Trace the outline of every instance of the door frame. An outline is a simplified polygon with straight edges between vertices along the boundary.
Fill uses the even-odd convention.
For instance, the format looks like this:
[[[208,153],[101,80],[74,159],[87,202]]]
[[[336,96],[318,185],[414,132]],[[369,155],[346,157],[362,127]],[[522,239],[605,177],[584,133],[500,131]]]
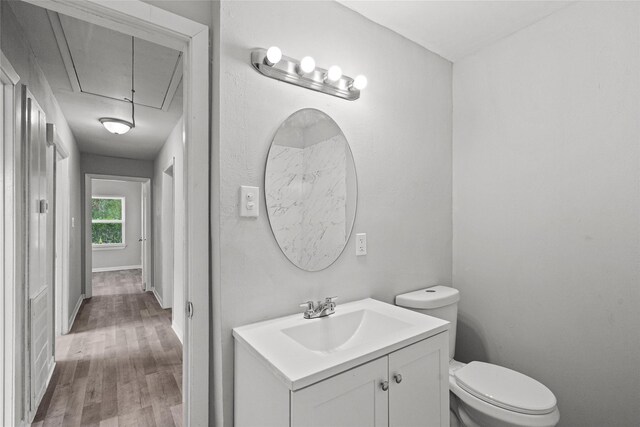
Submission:
[[[91,213],[92,189],[92,180],[110,180],[132,182],[137,182],[141,184],[141,194],[144,193],[142,186],[147,185],[151,186],[151,179],[149,178],[114,175],[97,174],[85,173],[85,193],[84,197],[85,205],[84,229],[85,235],[85,246],[83,249],[85,252],[85,287],[84,298],[89,298],[93,297],[92,288],[93,262],[92,231],[92,217]],[[141,208],[144,215],[149,216],[149,212],[144,212],[144,205],[151,206],[151,196],[149,192],[143,195],[144,199]],[[143,243],[147,251],[151,251],[152,240],[147,237]],[[140,225],[144,228],[144,223]],[[144,234],[144,229],[140,231]],[[134,241],[138,238],[134,236]],[[146,271],[147,276],[150,271]]]
[[[151,197],[152,192],[151,179],[146,182],[142,182],[141,194],[142,218],[142,228],[141,232],[143,241],[142,242],[141,260],[142,270],[142,276],[144,291],[152,291],[154,287],[153,279],[152,264],[151,260],[152,254],[151,241],[149,238],[153,235],[153,231],[151,227],[151,216],[152,212]]]
[[[185,426],[209,426],[210,328],[210,292],[209,199],[209,163],[210,97],[209,60],[209,27],[138,0],[113,2],[109,0],[24,0],[28,3],[111,29],[183,52],[183,71],[184,100],[183,111],[185,123],[185,178],[184,182],[185,200],[185,266],[184,283],[185,305],[192,304],[191,317],[185,317],[183,344],[183,419]],[[197,352],[193,347],[197,342]]]
[[[20,258],[15,256],[21,250],[18,246],[19,220],[18,210],[20,207],[18,189],[21,168],[16,162],[19,158],[19,148],[16,139],[16,87],[20,78],[4,54],[0,50],[0,83],[3,87],[2,93],[0,118],[3,122],[2,144],[0,151],[0,189],[2,208],[0,215],[3,221],[0,230],[0,251],[2,255],[2,265],[0,269],[0,308],[2,312],[0,316],[0,424],[5,425],[13,425],[15,421],[16,397],[16,317],[17,313],[15,297],[19,280],[19,270],[16,268]]]
[[[161,275],[162,279],[162,307],[175,309],[174,305],[175,297],[175,249],[176,241],[175,237],[176,233],[176,209],[175,198],[176,194],[175,187],[175,157],[171,157],[170,161],[167,164],[162,170],[161,178],[162,182],[157,184],[161,186],[160,203],[161,214],[162,216],[159,231],[160,231],[162,263],[161,267],[162,269]],[[171,236],[171,255],[170,253],[171,264],[170,275],[166,274],[165,264],[165,251],[168,245],[161,240],[166,236]],[[170,228],[167,232],[163,232],[164,226],[163,224],[165,208],[171,213],[170,216],[171,221]],[[164,197],[166,189],[170,191],[171,197],[171,203],[169,207],[165,206],[166,201]],[[171,188],[165,189],[166,180],[170,178]],[[170,293],[167,288],[170,282]]]

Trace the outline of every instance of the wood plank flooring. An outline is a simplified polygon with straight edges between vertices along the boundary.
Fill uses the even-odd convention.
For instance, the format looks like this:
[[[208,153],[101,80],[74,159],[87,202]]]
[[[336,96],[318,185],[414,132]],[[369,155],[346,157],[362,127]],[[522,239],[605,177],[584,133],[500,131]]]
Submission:
[[[171,310],[162,310],[152,292],[142,292],[141,270],[93,273],[93,298],[84,300],[70,333],[56,339],[56,369],[32,425],[37,427],[54,426],[159,426],[182,426],[182,346],[171,327]]]

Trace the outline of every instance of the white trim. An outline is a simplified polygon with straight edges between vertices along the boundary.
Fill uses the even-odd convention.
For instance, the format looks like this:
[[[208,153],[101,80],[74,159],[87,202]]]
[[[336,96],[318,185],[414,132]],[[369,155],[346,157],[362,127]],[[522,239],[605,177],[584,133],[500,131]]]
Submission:
[[[96,251],[121,250],[128,248],[126,244],[92,244],[92,250]]]
[[[116,243],[96,244],[91,241],[92,249],[122,249],[126,248],[126,196],[105,196],[95,195],[91,194],[91,200],[96,199],[121,200],[121,220],[94,220],[92,217],[92,212],[88,212],[91,217],[91,224],[114,224],[121,224],[122,228],[121,237],[122,235],[122,242]]]
[[[16,86],[20,79],[20,78],[13,67],[4,54],[0,49],[0,70],[3,75],[3,80],[7,79],[4,84],[12,85]]]
[[[56,158],[56,162],[57,161],[65,159],[69,157],[69,153],[67,149],[62,141],[59,137],[56,131],[55,124],[51,123],[46,123],[46,138],[48,144],[54,146],[56,151],[59,155],[61,159]]]
[[[116,271],[127,270],[140,269],[143,267],[140,265],[132,265],[130,266],[122,266],[108,267],[94,268],[93,267],[92,272],[105,272]]]
[[[71,315],[69,319],[68,325],[68,329],[65,333],[65,334],[69,333],[72,329],[75,320],[83,301],[84,301],[86,295],[82,294],[81,294]]]
[[[66,37],[58,14],[49,10],[47,10],[48,17],[60,52],[65,69],[69,79],[70,84],[74,92],[81,93],[80,85],[76,75],[73,62]]]
[[[183,357],[183,425],[190,426],[214,424],[214,419],[209,419],[210,401],[214,402],[215,421],[222,421],[221,395],[210,399],[209,374],[210,367],[214,370],[216,379],[214,388],[220,393],[221,379],[219,323],[219,309],[213,312],[215,351],[210,358],[210,291],[211,271],[210,242],[211,234],[210,211],[210,200],[216,205],[218,194],[216,188],[210,199],[210,137],[212,115],[209,103],[211,94],[210,85],[213,81],[209,72],[210,62],[209,27],[138,0],[121,1],[99,0],[24,0],[29,3],[60,13],[174,49],[183,51],[183,71],[185,134],[185,196],[186,214],[185,239],[186,243],[184,288],[186,301],[192,301],[194,308],[193,318],[185,319]],[[213,293],[219,293],[219,280],[213,280]],[[84,248],[86,257],[91,261],[91,250]],[[91,271],[85,271],[85,280],[90,275]],[[217,269],[219,262],[214,259],[213,264]],[[199,346],[197,352],[193,347],[194,342]],[[212,229],[216,236],[219,231]],[[214,211],[214,221],[218,219]]]
[[[158,294],[155,287],[153,287],[152,290],[151,290],[155,297],[161,308],[164,308],[163,305],[161,297]]]
[[[168,88],[165,97],[162,107],[162,110],[166,112],[169,111],[170,106],[174,98],[180,83],[182,80],[183,69],[184,69],[182,61],[183,56],[181,51],[177,62]]]
[[[172,321],[172,322],[171,326],[174,333],[175,333],[181,344],[183,343],[183,338],[182,334],[178,329],[176,324]]]
[[[18,313],[22,313],[15,305],[15,296],[21,283],[18,276],[20,257],[17,256],[19,239],[18,230],[20,206],[19,199],[20,195],[18,186],[20,178],[21,168],[16,162],[16,152],[20,149],[17,142],[15,125],[16,119],[15,103],[16,97],[16,86],[20,78],[2,51],[0,49],[0,83],[3,87],[3,96],[0,100],[2,113],[0,118],[4,123],[4,131],[0,136],[2,143],[0,147],[0,201],[2,205],[2,223],[0,233],[0,248],[2,267],[0,271],[0,391],[0,425],[12,425],[16,423],[16,401],[15,390],[17,370],[16,365],[16,329]]]
[[[92,243],[92,229],[91,206],[91,201],[94,197],[92,194],[92,180],[109,180],[129,182],[138,182],[142,183],[151,182],[151,179],[146,177],[136,177],[86,173],[84,175],[85,186],[84,191],[84,218],[83,216],[85,242],[82,249],[85,255],[84,290],[87,299],[92,297],[93,250],[107,250],[122,249],[119,247],[111,247],[105,246],[95,247]],[[125,198],[121,196],[94,196],[97,198],[101,197],[110,198]],[[125,201],[123,199],[123,222],[124,218]],[[124,227],[123,229],[123,239],[124,237]]]

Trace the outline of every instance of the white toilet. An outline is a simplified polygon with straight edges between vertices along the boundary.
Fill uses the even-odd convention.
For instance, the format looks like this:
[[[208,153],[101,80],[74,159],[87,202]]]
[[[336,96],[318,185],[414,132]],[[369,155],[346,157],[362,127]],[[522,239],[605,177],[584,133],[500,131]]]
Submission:
[[[458,302],[460,298],[458,290],[450,287],[436,286],[396,296],[396,305],[439,318],[450,322],[450,351],[449,376],[450,392],[451,426],[482,427],[510,427],[514,426],[533,427],[555,427],[559,420],[559,412],[554,394],[543,384],[521,373],[496,365],[476,361],[465,364],[454,360]]]

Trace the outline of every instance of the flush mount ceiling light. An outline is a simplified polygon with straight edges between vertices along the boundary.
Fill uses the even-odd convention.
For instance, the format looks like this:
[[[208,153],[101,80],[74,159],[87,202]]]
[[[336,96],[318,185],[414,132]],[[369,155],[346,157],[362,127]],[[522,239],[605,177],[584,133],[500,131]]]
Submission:
[[[336,65],[332,66],[327,70],[317,67],[312,57],[306,56],[299,61],[293,58],[283,56],[281,50],[277,47],[273,46],[268,49],[257,49],[251,52],[251,65],[259,72],[268,77],[349,100],[357,100],[360,96],[360,91],[367,86],[366,76],[360,75],[354,79],[342,74],[341,68]]]
[[[101,118],[98,120],[102,123],[106,130],[114,134],[119,135],[127,133],[133,127],[132,123],[127,121],[113,118]]]
[[[113,118],[104,117],[99,119],[100,123],[104,126],[106,130],[113,134],[120,135],[127,133],[130,129],[135,128],[135,111],[134,96],[135,92],[134,87],[134,59],[135,51],[134,36],[131,40],[131,98],[124,98],[124,100],[131,103],[131,108],[132,120],[131,122],[124,120]]]

